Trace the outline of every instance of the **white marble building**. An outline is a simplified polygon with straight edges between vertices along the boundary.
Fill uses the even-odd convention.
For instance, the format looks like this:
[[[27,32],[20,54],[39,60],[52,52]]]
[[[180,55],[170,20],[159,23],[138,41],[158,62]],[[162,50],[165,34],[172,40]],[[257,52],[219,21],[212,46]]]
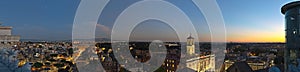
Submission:
[[[215,56],[213,55],[208,55],[202,56],[195,53],[195,45],[194,38],[190,35],[187,39],[187,52],[186,67],[198,72],[213,71],[215,71]]]
[[[20,36],[16,35],[12,35],[12,27],[6,26],[1,26],[1,23],[0,26],[0,43],[1,47],[0,48],[5,47],[9,47],[15,44],[16,42],[17,44],[20,40]]]

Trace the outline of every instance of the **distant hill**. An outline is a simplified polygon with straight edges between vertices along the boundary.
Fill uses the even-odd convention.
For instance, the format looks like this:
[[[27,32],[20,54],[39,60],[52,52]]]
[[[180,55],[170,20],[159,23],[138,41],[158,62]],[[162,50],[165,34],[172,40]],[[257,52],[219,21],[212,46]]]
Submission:
[[[96,38],[95,41],[110,41],[112,39],[106,38]]]

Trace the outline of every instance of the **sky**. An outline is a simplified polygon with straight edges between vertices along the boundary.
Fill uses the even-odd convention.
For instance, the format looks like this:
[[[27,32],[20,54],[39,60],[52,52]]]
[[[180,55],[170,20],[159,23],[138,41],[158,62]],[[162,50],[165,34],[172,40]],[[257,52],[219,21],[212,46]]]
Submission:
[[[21,35],[21,39],[28,39],[51,40],[67,40],[72,38],[72,29],[74,18],[77,8],[80,3],[80,0],[0,0],[0,22],[2,22],[4,26],[13,26],[13,35]],[[227,40],[229,42],[285,42],[284,25],[284,16],[280,12],[280,7],[292,0],[217,0],[218,3],[223,15],[225,23],[226,28]],[[174,41],[178,40],[176,33],[172,28],[163,22],[155,20],[142,22],[136,27],[131,34],[130,39],[137,40],[156,40],[154,39],[169,41]],[[111,30],[114,24],[114,22],[121,12],[129,6],[139,0],[111,0],[105,8],[101,15],[97,24],[96,35],[97,38],[110,38]],[[198,34],[197,34],[200,41],[206,42],[210,41],[210,32],[207,24],[201,12],[197,8],[190,0],[166,0],[175,5],[183,11],[190,18],[196,29]],[[188,36],[190,32],[186,32],[186,36]]]

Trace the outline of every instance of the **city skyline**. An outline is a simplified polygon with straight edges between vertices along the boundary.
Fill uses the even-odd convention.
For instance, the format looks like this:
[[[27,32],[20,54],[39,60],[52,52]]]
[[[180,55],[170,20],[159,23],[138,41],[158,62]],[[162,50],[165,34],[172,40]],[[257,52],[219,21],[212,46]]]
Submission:
[[[72,28],[74,16],[77,8],[80,1],[78,0],[67,1],[55,0],[47,0],[33,1],[35,0],[19,1],[4,0],[0,2],[0,9],[4,11],[0,11],[0,22],[3,22],[3,26],[14,26],[13,34],[17,35],[21,35],[21,39],[59,40],[72,39]],[[224,18],[227,31],[227,41],[230,42],[285,42],[284,21],[284,16],[280,12],[281,6],[288,2],[292,1],[290,0],[275,1],[269,0],[261,1],[257,0],[253,1],[242,1],[236,0],[226,1],[218,0],[219,7],[221,8],[222,12]],[[144,39],[148,39],[152,40],[155,39],[161,39],[174,40],[178,39],[175,32],[167,25],[157,21],[153,21],[152,23],[150,22],[141,23],[132,33],[132,38],[136,38],[139,40]],[[138,0],[129,0],[126,2],[122,2],[115,0],[110,2],[100,17],[97,26],[96,33],[98,38],[109,38],[111,29],[114,21],[120,12],[129,5],[137,1]],[[208,42],[210,37],[210,33],[205,20],[200,12],[191,1],[175,1],[167,0],[182,9],[190,18],[196,28],[199,37],[199,41]],[[186,36],[188,36],[190,32],[186,32]]]

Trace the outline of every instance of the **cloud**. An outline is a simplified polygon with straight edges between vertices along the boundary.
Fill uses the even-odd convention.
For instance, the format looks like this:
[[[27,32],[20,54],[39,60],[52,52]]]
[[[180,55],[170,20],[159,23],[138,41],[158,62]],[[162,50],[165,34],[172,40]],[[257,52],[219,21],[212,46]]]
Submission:
[[[96,31],[95,35],[96,33],[96,38],[110,38],[111,32],[111,28],[107,26],[100,24],[96,24],[96,29],[95,33]]]

